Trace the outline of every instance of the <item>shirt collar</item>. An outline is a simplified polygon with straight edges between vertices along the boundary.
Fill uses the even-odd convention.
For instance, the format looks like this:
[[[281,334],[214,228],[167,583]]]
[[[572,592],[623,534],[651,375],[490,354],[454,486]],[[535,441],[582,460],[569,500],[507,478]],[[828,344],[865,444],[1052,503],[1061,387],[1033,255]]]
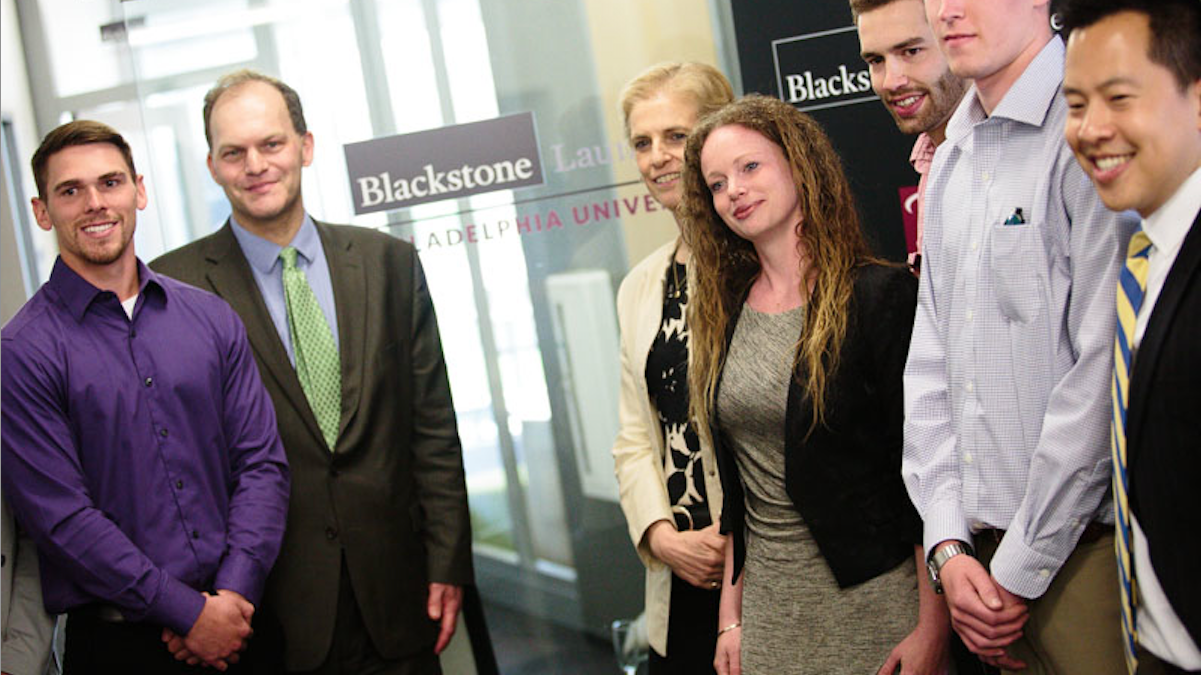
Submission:
[[[930,137],[928,133],[922,132],[917,138],[915,142],[909,158],[909,162],[918,173],[925,174],[929,171],[937,146]]]
[[[1163,205],[1144,220],[1144,228],[1156,251],[1174,255],[1176,250],[1181,246],[1201,208],[1201,168],[1198,168],[1180,185],[1176,191]]]
[[[1046,118],[1052,104],[1058,95],[1063,78],[1065,48],[1062,39],[1055,34],[1050,41],[1044,46],[1006,93],[991,115],[995,117],[1005,118],[1035,126],[1041,126]]]
[[[1010,88],[992,113],[992,117],[1002,118],[1041,127],[1059,93],[1063,75],[1064,43],[1056,34],[1040,51]],[[981,104],[977,87],[973,83],[949,121],[946,132],[947,140],[957,143],[965,138],[975,126],[989,117]]]
[[[67,265],[59,255],[55,262],[47,285],[60,299],[76,321],[81,321],[92,303],[101,295],[108,292],[95,287]],[[137,258],[137,270],[139,282],[138,294],[142,295],[153,289],[162,294],[165,300],[167,296],[166,288],[161,282],[158,275],[145,265],[141,260]]]
[[[268,275],[272,273],[283,247],[253,233],[238,223],[231,214],[230,221],[232,231],[250,265],[261,274]],[[321,243],[314,222],[306,212],[299,229],[288,245],[295,248],[306,263],[312,263],[320,251]]]

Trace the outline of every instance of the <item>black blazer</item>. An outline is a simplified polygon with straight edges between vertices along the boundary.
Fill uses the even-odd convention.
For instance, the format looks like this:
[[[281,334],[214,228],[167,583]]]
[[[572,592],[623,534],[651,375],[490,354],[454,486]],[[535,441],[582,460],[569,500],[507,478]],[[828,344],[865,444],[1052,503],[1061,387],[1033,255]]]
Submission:
[[[903,268],[872,264],[857,268],[846,336],[842,345],[839,366],[827,389],[826,424],[810,430],[814,410],[803,394],[800,365],[789,387],[785,435],[785,479],[787,492],[806,523],[839,584],[843,588],[866,581],[914,557],[914,546],[921,542],[922,524],[901,479],[903,405],[902,380],[916,305],[916,279]],[[743,487],[732,453],[721,439],[715,414],[713,436],[725,495],[721,530],[733,536],[735,558],[733,574],[736,580],[745,560],[745,508]],[[735,315],[727,339],[727,353],[737,319]]]
[[[1173,608],[1196,644],[1201,644],[1201,585],[1195,580],[1201,561],[1201,426],[1201,212],[1195,218],[1161,290],[1132,364],[1127,419],[1128,494],[1130,506],[1147,538],[1152,567]]]
[[[342,415],[335,450],[329,450],[229,223],[217,232],[156,259],[150,267],[225,298],[241,318],[277,414],[279,429],[292,470],[292,495],[283,547],[267,583],[264,608],[278,616],[286,637],[286,667],[292,671],[318,668],[333,640],[341,566],[345,562],[367,632],[383,658],[396,659],[432,648],[439,628],[425,614],[429,581],[463,585],[472,582],[471,539],[460,445],[433,307],[415,249],[405,241],[365,228],[316,224],[331,274],[337,314],[342,372]]]

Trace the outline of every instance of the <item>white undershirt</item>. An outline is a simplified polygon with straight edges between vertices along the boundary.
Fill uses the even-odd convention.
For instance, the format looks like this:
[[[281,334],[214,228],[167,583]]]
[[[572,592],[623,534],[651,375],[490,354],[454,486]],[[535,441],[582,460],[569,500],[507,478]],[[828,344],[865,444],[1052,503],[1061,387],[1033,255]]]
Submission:
[[[1160,658],[1187,670],[1201,669],[1201,652],[1172,608],[1156,576],[1150,560],[1147,538],[1132,513],[1132,556],[1138,594],[1137,627],[1140,645]],[[1167,202],[1144,220],[1143,226],[1153,245],[1148,257],[1147,289],[1137,317],[1134,344],[1136,349],[1141,342],[1154,307],[1169,272],[1201,206],[1201,168],[1195,170]]]
[[[137,293],[126,300],[122,301],[121,304],[127,315],[131,320],[138,297]]]

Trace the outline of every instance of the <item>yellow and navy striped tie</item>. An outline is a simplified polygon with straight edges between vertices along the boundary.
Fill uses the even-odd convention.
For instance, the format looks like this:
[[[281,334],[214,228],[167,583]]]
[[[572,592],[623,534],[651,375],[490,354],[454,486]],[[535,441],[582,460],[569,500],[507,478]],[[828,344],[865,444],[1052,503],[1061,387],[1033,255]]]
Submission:
[[[1112,391],[1113,418],[1111,440],[1116,527],[1115,545],[1121,592],[1123,644],[1129,673],[1134,673],[1137,666],[1136,646],[1137,642],[1137,627],[1135,623],[1135,582],[1131,565],[1131,527],[1128,493],[1126,422],[1129,380],[1133,343],[1138,313],[1143,301],[1149,264],[1148,259],[1151,243],[1141,226],[1130,239],[1126,263],[1120,274],[1117,292],[1117,332],[1114,351],[1115,367]]]

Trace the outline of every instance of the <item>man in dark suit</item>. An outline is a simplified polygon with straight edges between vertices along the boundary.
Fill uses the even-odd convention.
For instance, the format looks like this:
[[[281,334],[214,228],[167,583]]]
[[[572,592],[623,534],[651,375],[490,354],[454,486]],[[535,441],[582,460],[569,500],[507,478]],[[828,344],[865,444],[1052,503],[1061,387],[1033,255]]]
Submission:
[[[271,576],[264,605],[284,626],[288,672],[341,673],[439,673],[438,655],[453,634],[464,584],[472,583],[471,538],[460,444],[433,307],[416,252],[411,245],[377,231],[315,222],[303,209],[301,172],[312,160],[313,135],[307,131],[298,94],[284,83],[248,70],[227,75],[206,95],[204,111],[210,173],[229,198],[233,215],[220,231],[157,259],[151,267],[224,297],[245,322],[254,353],[277,412],[280,433],[292,466],[293,492],[283,549]]]
[[[1124,617],[1130,651],[1139,673],[1201,672],[1201,587],[1196,580],[1201,551],[1196,532],[1201,531],[1201,349],[1201,4],[1196,0],[1074,0],[1065,9],[1065,31],[1070,32],[1063,89],[1070,109],[1065,135],[1106,205],[1115,210],[1135,209],[1143,219],[1142,227],[1132,238],[1118,294],[1119,338],[1115,354],[1114,494],[1119,530],[1128,522],[1128,551],[1118,536],[1119,576],[1130,601]]]

